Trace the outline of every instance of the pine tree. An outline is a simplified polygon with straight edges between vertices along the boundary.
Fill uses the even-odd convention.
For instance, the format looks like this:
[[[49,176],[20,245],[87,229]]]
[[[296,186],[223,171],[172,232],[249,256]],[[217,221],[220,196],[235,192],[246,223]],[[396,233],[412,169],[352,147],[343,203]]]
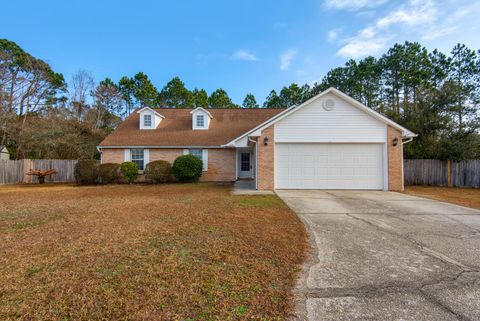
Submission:
[[[243,108],[258,108],[259,106],[257,103],[255,98],[253,94],[249,93],[248,93],[243,101],[243,105],[242,103]]]

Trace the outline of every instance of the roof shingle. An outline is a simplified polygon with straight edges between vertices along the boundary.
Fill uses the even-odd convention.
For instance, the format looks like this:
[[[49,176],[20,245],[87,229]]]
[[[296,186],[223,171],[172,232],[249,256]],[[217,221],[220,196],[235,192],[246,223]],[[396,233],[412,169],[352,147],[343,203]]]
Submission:
[[[106,137],[100,144],[100,146],[191,146],[220,146],[226,144],[239,136],[261,124],[272,117],[285,110],[282,109],[207,109],[213,116],[208,130],[192,130],[192,116],[190,113],[191,109],[158,108],[153,109],[165,117],[155,130],[139,130],[139,114],[134,112],[119,125],[116,130]]]

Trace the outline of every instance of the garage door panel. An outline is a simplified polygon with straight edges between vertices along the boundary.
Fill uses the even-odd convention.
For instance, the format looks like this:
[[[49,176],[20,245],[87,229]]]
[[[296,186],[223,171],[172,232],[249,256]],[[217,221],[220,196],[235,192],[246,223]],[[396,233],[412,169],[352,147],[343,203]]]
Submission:
[[[383,144],[323,144],[277,143],[275,153],[276,157],[275,172],[275,180],[276,188],[309,189],[383,189]]]

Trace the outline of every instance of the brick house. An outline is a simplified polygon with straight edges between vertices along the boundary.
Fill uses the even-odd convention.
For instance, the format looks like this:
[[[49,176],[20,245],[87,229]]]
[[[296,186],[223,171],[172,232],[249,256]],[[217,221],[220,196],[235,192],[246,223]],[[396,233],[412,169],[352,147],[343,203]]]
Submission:
[[[166,160],[172,163],[179,155],[192,154],[202,159],[204,166],[202,181],[235,181],[239,179],[251,179],[258,190],[289,189],[365,189],[399,191],[403,190],[403,144],[412,140],[415,134],[334,88],[330,88],[300,105],[284,109],[189,109],[153,108],[145,107],[133,113],[98,146],[103,163],[131,161],[136,162],[142,170],[149,161]]]

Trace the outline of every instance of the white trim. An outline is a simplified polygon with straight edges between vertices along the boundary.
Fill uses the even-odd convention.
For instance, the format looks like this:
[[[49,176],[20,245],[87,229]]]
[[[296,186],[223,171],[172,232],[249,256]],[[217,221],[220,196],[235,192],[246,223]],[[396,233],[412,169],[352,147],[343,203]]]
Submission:
[[[208,171],[208,149],[202,149],[202,155],[203,167],[203,171]]]
[[[383,152],[383,159],[384,157],[383,163],[384,187],[383,191],[388,191],[388,182],[389,184],[388,171],[389,168],[388,163],[388,143],[384,143]]]
[[[124,149],[124,162],[130,162],[131,160],[131,153],[130,149]]]
[[[156,111],[152,108],[148,107],[144,107],[140,109],[136,112],[138,113],[139,113],[139,114],[145,110],[148,110],[152,112],[156,115],[162,118],[163,120],[165,117]],[[152,122],[153,124],[153,119]]]
[[[249,131],[234,139],[225,145],[226,146],[232,145],[238,140],[259,130],[260,131],[267,127],[272,125],[294,112],[299,110],[327,94],[331,93],[336,95],[346,100],[350,103],[355,107],[365,112],[375,118],[397,129],[402,131],[403,137],[416,137],[417,135],[402,126],[382,115],[372,109],[340,91],[333,87],[330,88],[311,98],[298,106],[293,106],[278,114],[261,124]]]
[[[192,114],[195,112],[200,110],[207,114],[211,119],[213,118],[212,114],[207,110],[201,107],[198,107],[194,109],[189,113]]]
[[[144,149],[144,168],[146,168],[146,166],[150,161],[149,149]]]
[[[248,138],[249,141],[255,144],[255,165],[254,163],[255,169],[254,179],[255,183],[255,189],[258,190],[258,154],[258,141],[255,140],[251,140],[251,138]]]

